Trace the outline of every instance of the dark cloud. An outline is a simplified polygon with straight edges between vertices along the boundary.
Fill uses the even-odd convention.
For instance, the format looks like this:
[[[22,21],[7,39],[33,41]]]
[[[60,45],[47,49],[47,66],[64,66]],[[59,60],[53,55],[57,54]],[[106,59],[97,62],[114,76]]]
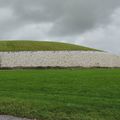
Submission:
[[[18,25],[24,24],[48,22],[52,22],[54,23],[53,27],[50,32],[50,34],[55,35],[62,35],[60,36],[67,35],[78,34],[87,30],[91,29],[96,26],[105,22],[108,21],[109,16],[113,11],[115,9],[120,5],[120,1],[118,0],[103,0],[105,1],[97,0],[0,0],[1,5],[0,6],[3,7],[9,7],[13,10],[14,14],[17,18],[17,23],[15,20],[15,24],[20,24]]]
[[[111,0],[106,0],[102,1],[98,0],[71,0],[66,3],[66,7],[65,8],[64,13],[61,20],[57,21],[53,27],[52,32],[54,34],[56,33],[58,35],[68,35],[79,34],[83,32],[87,31],[94,28],[95,27],[99,26],[101,24],[108,23],[109,21],[109,17],[114,10],[115,9],[120,5],[120,1],[116,0],[117,1]]]

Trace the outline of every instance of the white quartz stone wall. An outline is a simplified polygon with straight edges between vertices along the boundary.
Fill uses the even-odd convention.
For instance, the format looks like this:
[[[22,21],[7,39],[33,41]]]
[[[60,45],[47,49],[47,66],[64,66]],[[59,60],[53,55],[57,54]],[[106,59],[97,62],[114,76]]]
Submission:
[[[79,51],[40,51],[34,52],[31,51],[27,52],[0,52],[0,67],[5,68],[22,67],[120,67],[120,56],[110,54],[110,53],[101,52],[97,52],[89,51],[91,52]]]

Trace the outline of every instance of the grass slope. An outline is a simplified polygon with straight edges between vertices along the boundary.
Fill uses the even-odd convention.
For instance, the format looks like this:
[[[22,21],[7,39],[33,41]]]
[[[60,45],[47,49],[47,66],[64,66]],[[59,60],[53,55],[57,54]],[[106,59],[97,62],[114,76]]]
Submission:
[[[50,69],[48,70],[26,70],[0,71],[0,114],[6,114],[24,117],[32,118],[36,118],[42,120],[120,120],[120,69],[82,69],[84,70],[76,69],[72,70],[68,69],[63,69],[59,70],[55,69]]]
[[[79,50],[90,51],[88,50],[97,51],[94,49],[85,47],[71,44],[65,43],[53,42],[49,42],[45,41],[47,42],[43,41],[45,42],[41,41],[42,42],[38,41],[0,41],[0,51],[40,51],[44,50],[42,51],[52,50],[50,51],[55,50],[57,51],[62,50]]]

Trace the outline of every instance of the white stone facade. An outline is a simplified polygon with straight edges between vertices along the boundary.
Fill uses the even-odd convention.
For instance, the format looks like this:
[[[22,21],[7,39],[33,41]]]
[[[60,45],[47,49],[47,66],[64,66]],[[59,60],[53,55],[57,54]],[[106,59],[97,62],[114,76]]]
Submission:
[[[27,52],[26,51],[24,52],[0,52],[0,67],[2,68],[6,68],[23,67],[120,67],[120,56],[110,54],[110,53],[101,52],[97,52],[89,51],[91,52],[79,51],[39,51],[35,52],[31,51]]]

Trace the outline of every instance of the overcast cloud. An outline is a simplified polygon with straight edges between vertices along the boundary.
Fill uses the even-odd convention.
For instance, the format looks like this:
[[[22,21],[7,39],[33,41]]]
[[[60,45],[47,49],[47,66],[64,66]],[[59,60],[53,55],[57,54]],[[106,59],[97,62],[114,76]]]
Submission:
[[[18,39],[41,40],[49,40],[69,42],[85,45],[112,52],[120,54],[120,47],[119,49],[120,41],[120,0],[0,0],[0,39],[3,40]]]

